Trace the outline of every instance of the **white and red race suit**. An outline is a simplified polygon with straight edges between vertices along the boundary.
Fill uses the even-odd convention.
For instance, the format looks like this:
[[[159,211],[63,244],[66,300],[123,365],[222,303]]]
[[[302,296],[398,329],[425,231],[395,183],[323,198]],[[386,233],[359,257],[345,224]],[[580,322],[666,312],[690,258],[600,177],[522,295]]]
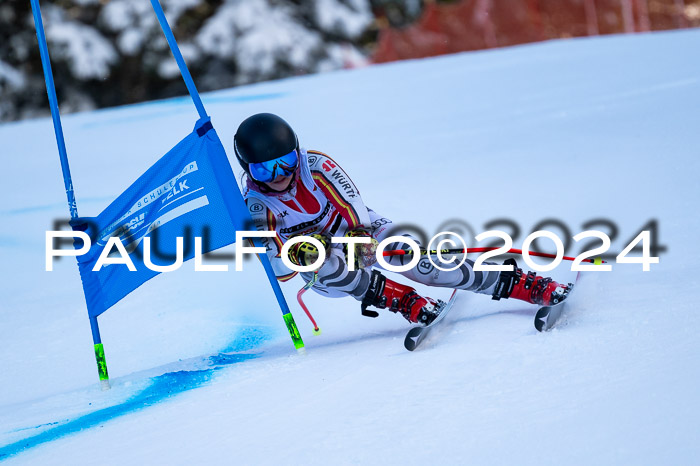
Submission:
[[[368,229],[377,241],[381,242],[391,230],[392,221],[376,213],[365,205],[356,186],[342,168],[326,154],[316,151],[301,149],[299,164],[289,188],[284,192],[266,191],[247,177],[243,195],[256,229],[260,231],[277,231],[277,238],[260,238],[279,281],[287,281],[297,274],[286,267],[280,257],[281,246],[292,236],[318,233],[329,236],[342,237],[348,231],[360,228]],[[334,244],[327,252],[327,258],[318,271],[318,279],[313,288],[318,293],[332,297],[352,296],[359,300],[363,298],[369,285],[370,272],[367,268],[350,271],[341,244]],[[472,260],[466,260],[460,268],[450,271],[437,270],[425,256],[417,266],[401,275],[427,285],[462,289],[491,295],[499,278],[499,272],[474,272]],[[393,265],[401,265],[407,260],[406,256],[393,256],[386,261]],[[396,241],[386,249],[410,249],[406,243]],[[311,279],[313,273],[302,273],[302,277],[307,281]]]

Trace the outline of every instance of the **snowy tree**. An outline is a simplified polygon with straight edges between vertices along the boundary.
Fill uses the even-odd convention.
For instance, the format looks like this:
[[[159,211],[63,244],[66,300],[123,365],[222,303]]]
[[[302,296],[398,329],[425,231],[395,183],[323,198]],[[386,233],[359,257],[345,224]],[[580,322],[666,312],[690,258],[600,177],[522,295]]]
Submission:
[[[681,0],[649,0],[643,15],[630,15],[629,5],[643,6],[648,2],[626,2],[625,17],[619,18],[619,0],[588,2],[588,21],[594,20],[595,27],[587,26],[582,0],[554,0],[527,2],[532,14],[516,14],[509,2],[459,0],[160,0],[187,63],[200,91],[219,89],[252,82],[333,70],[366,64],[375,44],[393,59],[391,42],[381,42],[380,29],[389,27],[394,37],[410,36],[412,29],[419,28],[427,10],[437,11],[436,6],[495,5],[488,15],[499,45],[523,42],[521,33],[532,29],[532,18],[536,18],[540,29],[548,31],[535,37],[555,37],[577,31],[574,35],[588,34],[588,29],[600,34],[622,32],[623,22],[629,30],[635,17],[646,19],[642,29],[665,29],[687,25],[700,25],[700,0],[685,0],[686,9],[676,7],[685,4]],[[186,89],[148,0],[43,0],[42,9],[61,112],[119,105],[186,94]],[[48,106],[29,0],[0,0],[0,121],[30,117],[47,113]],[[405,37],[399,44],[410,57],[422,39]],[[471,27],[449,18],[452,32]],[[462,44],[453,50],[478,49]],[[432,17],[433,29],[440,18]]]
[[[366,63],[365,34],[375,21],[368,0],[161,0],[165,13],[200,90],[205,91],[263,80],[336,69]],[[55,0],[43,3],[42,10],[60,104],[63,112],[183,95],[186,91],[149,1],[145,0]],[[0,5],[0,121],[35,115],[37,110],[47,108],[35,34],[28,0],[11,0]]]
[[[287,76],[341,68],[345,65],[344,56],[355,58],[363,55],[355,44],[372,22],[373,17],[367,0],[314,0],[298,2],[277,0],[226,0],[213,17],[208,19],[195,37],[194,42],[201,52],[200,59],[208,62],[213,58],[219,65],[216,70],[212,70],[203,77],[208,88],[210,80],[222,81],[232,85]],[[345,44],[345,55],[341,44]]]
[[[16,104],[10,98],[10,96],[15,96],[26,88],[26,80],[24,75],[18,70],[6,63],[0,60],[0,97],[0,120],[14,118],[16,110]]]
[[[29,12],[29,2],[2,2],[0,6],[0,121],[18,119],[32,114],[28,111],[22,109],[35,108],[41,105],[41,98],[46,99],[45,94],[40,94],[43,88],[39,87],[41,75],[36,76],[36,70],[25,65],[34,58],[38,59],[38,50],[32,47],[32,40],[36,41],[35,36],[25,21]]]

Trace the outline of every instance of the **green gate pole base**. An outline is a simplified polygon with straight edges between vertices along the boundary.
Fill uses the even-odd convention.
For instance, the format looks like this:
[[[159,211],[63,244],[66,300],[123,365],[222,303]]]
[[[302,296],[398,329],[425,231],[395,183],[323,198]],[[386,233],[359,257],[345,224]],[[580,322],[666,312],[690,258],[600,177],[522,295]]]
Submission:
[[[297,352],[301,354],[305,354],[305,350],[304,343],[299,332],[293,317],[291,313],[286,313],[283,317],[289,333],[292,339]]]
[[[102,390],[108,390],[111,388],[107,369],[106,362],[103,345],[100,343],[94,345],[95,356]]]

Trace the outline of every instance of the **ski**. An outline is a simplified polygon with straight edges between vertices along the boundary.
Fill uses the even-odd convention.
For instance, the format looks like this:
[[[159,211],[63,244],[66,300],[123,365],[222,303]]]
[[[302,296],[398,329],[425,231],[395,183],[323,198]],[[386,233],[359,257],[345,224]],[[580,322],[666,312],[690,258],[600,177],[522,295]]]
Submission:
[[[568,291],[565,293],[566,299],[556,304],[539,308],[534,319],[534,325],[537,331],[542,332],[548,331],[555,327],[562,315],[569,300],[568,300],[575,285],[576,284],[570,283],[568,285]],[[579,274],[575,281],[577,285],[580,274]]]
[[[537,331],[542,332],[551,330],[556,324],[560,318],[566,305],[566,301],[559,304],[551,306],[546,306],[539,308],[535,317],[534,324]]]
[[[447,302],[439,300],[438,302],[440,306],[440,312],[433,322],[426,326],[415,326],[408,331],[404,341],[405,348],[409,351],[414,351],[424,339],[433,327],[443,319],[452,307],[456,299],[457,290],[454,290],[451,296]]]

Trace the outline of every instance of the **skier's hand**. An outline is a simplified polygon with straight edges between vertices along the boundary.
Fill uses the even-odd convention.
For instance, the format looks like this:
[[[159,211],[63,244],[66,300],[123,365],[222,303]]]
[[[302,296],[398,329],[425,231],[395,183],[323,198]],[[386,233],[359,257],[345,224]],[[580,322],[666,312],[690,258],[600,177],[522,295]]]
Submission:
[[[307,266],[315,263],[319,256],[319,250],[315,245],[309,242],[300,242],[291,246],[288,251],[289,260],[294,264],[300,266]],[[309,236],[319,241],[323,246],[327,251],[331,242],[329,237],[319,234],[312,234],[307,236]]]
[[[345,255],[346,263],[349,263],[348,251],[348,247],[354,247],[354,262],[355,270],[371,266],[372,265],[377,262],[376,255],[376,251],[378,244],[377,240],[372,237],[370,231],[361,227],[357,229],[347,231],[345,235],[347,237],[366,237],[370,239],[370,242],[365,244],[353,244],[355,245],[344,244],[343,248]]]

